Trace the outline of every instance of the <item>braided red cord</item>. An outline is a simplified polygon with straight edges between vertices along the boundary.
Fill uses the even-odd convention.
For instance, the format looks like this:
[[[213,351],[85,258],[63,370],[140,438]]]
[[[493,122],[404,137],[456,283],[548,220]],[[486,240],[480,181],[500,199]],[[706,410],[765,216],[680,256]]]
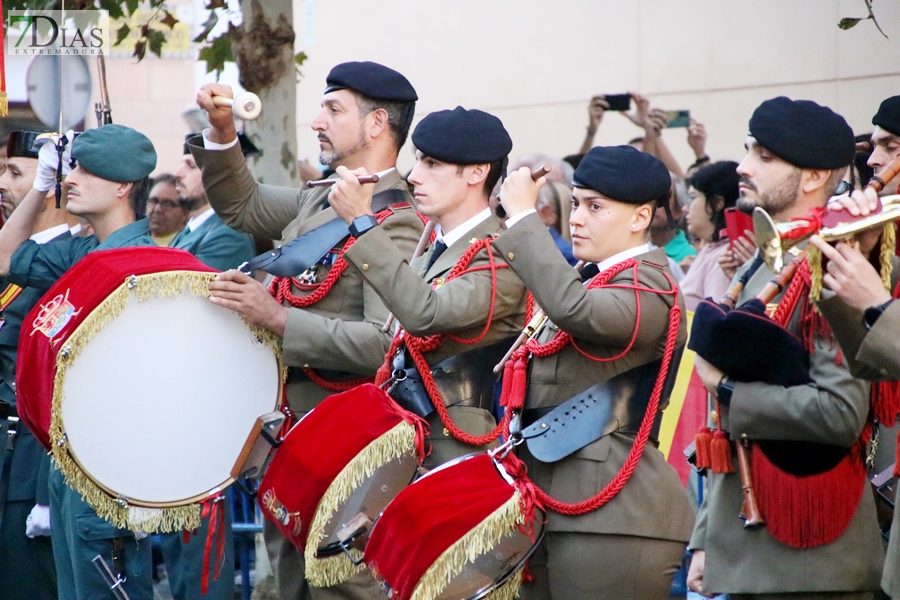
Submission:
[[[491,300],[488,316],[483,330],[472,339],[463,339],[451,334],[419,337],[410,335],[400,327],[397,332],[385,357],[385,362],[376,374],[376,385],[380,385],[389,380],[393,358],[400,345],[404,344],[418,371],[425,387],[443,425],[454,438],[468,445],[481,446],[490,443],[507,431],[512,411],[507,411],[500,423],[488,435],[474,436],[459,428],[453,421],[449,414],[435,382],[424,354],[436,350],[447,337],[459,343],[470,345],[478,343],[486,336],[492,323],[495,310],[497,285],[496,278],[496,270],[500,268],[508,268],[508,264],[495,264],[492,248],[493,238],[485,238],[473,242],[445,278],[445,283],[465,274],[488,269],[491,271]],[[483,249],[487,250],[488,266],[469,268],[473,258]]]
[[[534,314],[534,310],[535,302],[533,294],[529,291],[527,291],[526,295],[525,324],[530,322]]]

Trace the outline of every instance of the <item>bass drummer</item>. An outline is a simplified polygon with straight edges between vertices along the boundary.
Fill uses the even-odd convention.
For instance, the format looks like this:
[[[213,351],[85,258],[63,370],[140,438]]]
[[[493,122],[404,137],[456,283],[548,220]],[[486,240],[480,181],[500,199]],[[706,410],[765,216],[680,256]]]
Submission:
[[[149,139],[134,129],[116,124],[109,124],[68,139],[61,160],[54,143],[48,142],[41,147],[33,185],[0,231],[0,274],[11,283],[43,293],[76,262],[94,250],[132,246],[155,246],[146,219],[136,220],[135,207],[144,205],[149,189],[149,175],[156,166],[156,153]],[[115,573],[125,578],[123,588],[132,600],[149,600],[153,598],[152,582],[151,541],[147,536],[116,527],[100,517],[65,481],[61,472],[52,467],[49,478],[50,522],[59,598],[63,600],[87,600],[110,597],[109,587],[91,561],[99,553]],[[29,239],[44,205],[46,194],[55,188],[60,159],[68,188],[68,212],[84,218],[92,227],[95,234],[85,237],[72,237],[47,244]],[[72,158],[78,163],[69,173]]]
[[[641,382],[654,382],[660,375],[663,356],[675,361],[687,338],[683,307],[664,252],[649,246],[649,227],[656,208],[669,204],[670,174],[658,159],[629,147],[596,147],[586,154],[575,173],[571,225],[574,257],[593,264],[581,275],[566,263],[534,208],[543,178],[534,183],[526,167],[511,174],[501,189],[501,201],[509,217],[506,230],[494,244],[551,319],[523,349],[533,355],[526,391],[522,425],[538,427],[558,417],[552,410],[572,398],[604,393],[604,385],[612,378],[634,393],[619,394],[617,404],[598,403],[614,415],[611,420],[601,414],[585,415],[592,433],[602,427],[606,435],[566,433],[546,443],[570,445],[574,452],[555,462],[541,462],[527,449],[522,452],[532,481],[550,497],[538,498],[549,509],[545,539],[530,561],[533,580],[522,584],[522,599],[590,600],[668,598],[672,577],[681,562],[694,520],[693,511],[677,475],[653,441],[648,441],[624,488],[582,508],[568,509],[566,503],[579,503],[597,495],[612,479],[627,476],[622,467],[636,442],[636,433],[648,414],[649,425],[658,423],[669,396],[665,393],[653,395]]]
[[[424,463],[430,469],[488,444],[496,423],[490,411],[493,403],[495,377],[490,373],[524,323],[525,291],[522,282],[490,245],[503,227],[487,206],[490,194],[502,175],[512,142],[500,119],[485,112],[459,108],[430,113],[417,126],[412,135],[417,161],[407,179],[413,186],[418,210],[436,224],[436,239],[422,256],[412,261],[392,245],[382,227],[372,227],[344,254],[397,318],[404,331],[397,353],[389,352],[385,368],[396,369],[399,378],[391,393],[401,406],[429,420],[431,450]],[[355,177],[366,173],[361,169],[351,171],[338,166],[339,183],[333,187],[328,199],[337,214],[348,223],[371,216],[372,185],[360,185]],[[417,364],[429,367],[423,377],[433,378],[440,398],[429,393]],[[445,424],[435,411],[434,402],[446,404],[450,422]],[[434,348],[424,341],[427,336],[444,336]],[[413,353],[422,361],[416,364]]]

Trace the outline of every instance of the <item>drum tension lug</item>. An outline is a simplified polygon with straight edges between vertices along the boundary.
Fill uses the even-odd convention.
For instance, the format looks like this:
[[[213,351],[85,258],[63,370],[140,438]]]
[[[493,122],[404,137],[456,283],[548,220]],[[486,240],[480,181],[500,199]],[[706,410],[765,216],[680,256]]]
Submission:
[[[370,530],[373,523],[366,514],[361,512],[359,513],[343,526],[335,533],[342,551],[346,554],[350,561],[355,565],[361,564],[363,560],[361,553],[362,548],[354,548],[353,545],[357,541]],[[353,550],[357,550],[357,556],[354,556]]]

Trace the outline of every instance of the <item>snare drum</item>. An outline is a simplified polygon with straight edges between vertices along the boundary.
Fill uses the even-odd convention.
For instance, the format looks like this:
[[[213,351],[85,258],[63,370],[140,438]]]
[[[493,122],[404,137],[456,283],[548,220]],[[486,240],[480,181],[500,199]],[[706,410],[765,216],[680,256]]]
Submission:
[[[526,480],[512,477],[502,463],[490,452],[461,457],[433,470],[402,491],[385,509],[373,528],[364,552],[365,563],[391,600],[445,600],[476,599],[492,594],[492,598],[516,598],[521,580],[521,570],[543,535],[544,514],[535,508]]]
[[[423,457],[423,421],[400,407],[382,390],[371,384],[365,384],[345,392],[328,397],[306,415],[290,430],[274,455],[258,490],[258,501],[265,516],[298,548],[304,551],[307,579],[312,586],[321,587],[336,585],[365,570],[361,562],[361,550],[372,523],[388,503],[411,482]]]
[[[241,473],[252,431],[258,432],[257,418],[275,410],[281,401],[280,341],[274,334],[246,324],[238,314],[209,302],[207,286],[215,273],[185,251],[163,248],[129,248],[92,252],[61,277],[24,320],[20,339],[17,379],[20,415],[49,450],[68,484],[83,495],[95,511],[115,525],[143,531],[174,531],[199,527],[200,503],[217,495]]]

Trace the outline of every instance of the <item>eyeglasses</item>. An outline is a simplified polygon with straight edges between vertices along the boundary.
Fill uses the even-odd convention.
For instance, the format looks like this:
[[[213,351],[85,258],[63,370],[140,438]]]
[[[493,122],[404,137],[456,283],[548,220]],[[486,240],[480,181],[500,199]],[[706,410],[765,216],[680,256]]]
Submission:
[[[176,201],[170,200],[164,200],[154,197],[150,197],[147,201],[147,206],[153,205],[157,205],[166,210],[172,210],[178,208],[180,208],[180,204]]]
[[[833,195],[838,196],[850,193],[854,191],[854,186],[852,183],[845,180],[842,180],[835,191]]]

